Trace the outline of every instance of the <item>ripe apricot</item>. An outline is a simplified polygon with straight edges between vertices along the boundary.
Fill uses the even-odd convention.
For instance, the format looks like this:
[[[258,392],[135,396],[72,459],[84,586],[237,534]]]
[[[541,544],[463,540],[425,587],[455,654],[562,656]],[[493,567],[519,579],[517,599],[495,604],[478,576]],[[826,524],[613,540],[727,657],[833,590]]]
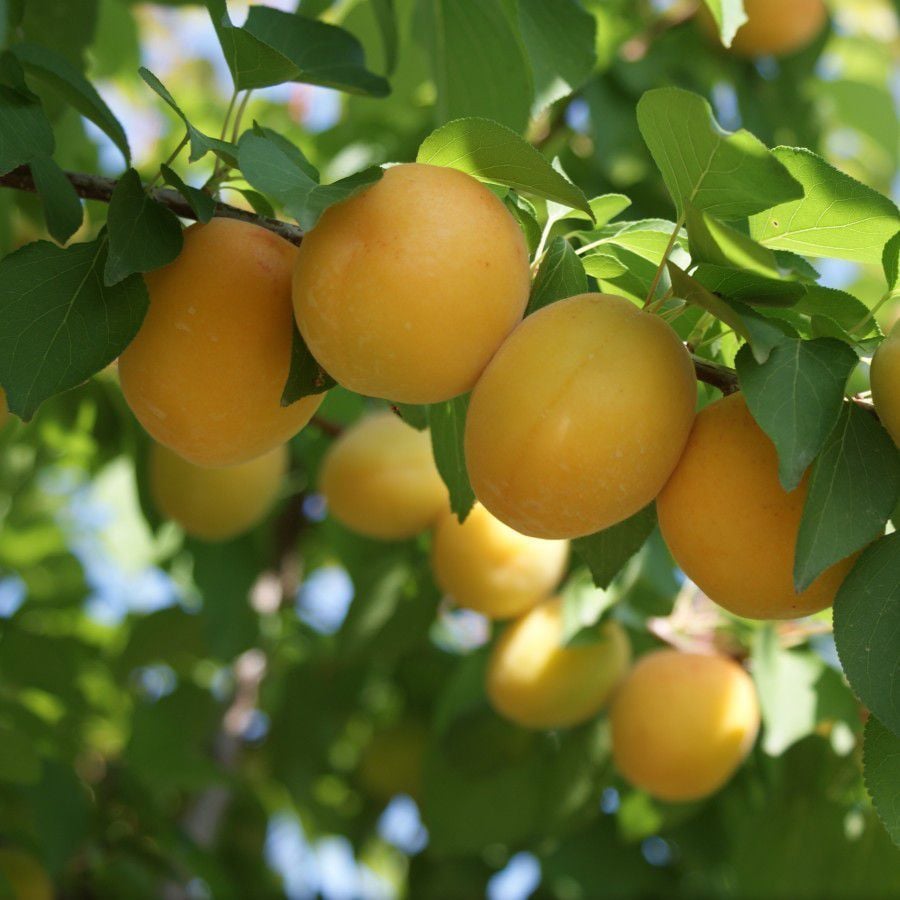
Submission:
[[[521,615],[553,592],[565,572],[569,549],[567,541],[549,541],[522,535],[492,516],[482,505],[476,504],[462,524],[449,510],[440,518],[434,532],[431,557],[432,568],[437,585],[461,606],[477,611],[492,619],[503,619]]]
[[[808,475],[792,492],[786,492],[779,483],[777,453],[771,441],[754,420],[739,392],[714,402],[699,413],[679,465],[656,501],[661,532],[678,565],[711,599],[733,613],[749,618],[778,619],[804,616],[830,606],[839,587],[852,564],[852,558],[841,561],[824,572],[801,595],[794,592],[793,580],[795,546],[807,491]]]
[[[52,900],[54,893],[53,885],[47,873],[36,859],[29,854],[11,847],[0,848],[0,874],[12,892],[12,900]]]
[[[428,735],[426,728],[418,722],[406,720],[376,734],[364,750],[360,761],[359,776],[362,786],[377,800],[386,802],[399,794],[406,794],[419,801],[421,795],[424,758]]]
[[[474,178],[456,169],[409,163],[388,168],[379,182],[327,211],[301,244],[292,286],[299,330],[316,359],[339,383],[358,393],[400,402],[427,403],[443,401],[470,390],[499,345],[523,315],[530,290],[528,251],[522,232],[500,200]]]
[[[743,0],[747,21],[738,29],[730,49],[738,55],[751,58],[766,55],[785,56],[800,50],[812,42],[824,27],[827,17],[827,10],[822,0]],[[717,29],[710,15],[701,4],[704,28],[712,33],[717,33]]]
[[[290,281],[296,248],[267,229],[237,220],[214,217],[207,225],[192,225],[184,231],[184,249],[173,263],[146,276],[151,306],[136,337],[119,359],[119,373],[124,396],[142,425],[158,441],[197,465],[222,466],[248,461],[287,441],[307,422],[323,398],[319,395],[306,397],[285,408],[279,404],[290,366],[292,335]]]
[[[881,421],[893,438],[895,443],[900,448],[900,320],[898,320],[885,340],[881,343],[873,356],[870,371],[872,398]]]
[[[263,519],[275,501],[288,466],[287,446],[282,445],[247,462],[225,467],[201,467],[184,459],[162,445],[156,444],[151,448],[149,460],[150,492],[159,512],[176,522],[190,535],[208,541],[226,540],[248,530]]]
[[[603,626],[602,635],[596,642],[568,647],[561,644],[563,626],[561,598],[555,597],[541,603],[511,624],[501,635],[492,651],[487,672],[487,696],[496,711],[510,720],[528,728],[548,729],[572,726],[590,719],[604,707],[625,673],[630,661],[630,644],[625,632],[617,622],[609,621]]]
[[[759,728],[759,709],[753,681],[737,663],[725,657],[681,652],[674,650],[657,650],[640,658],[619,688],[611,708],[613,759],[618,770],[629,782],[660,799],[669,802],[697,800],[720,789],[750,752]]]
[[[388,410],[366,416],[355,423],[335,440],[326,454],[319,477],[319,489],[327,500],[330,512],[347,527],[367,536],[388,540],[406,539],[415,536],[430,526],[447,505],[447,491],[436,468],[432,453],[429,433],[415,430]]]
[[[575,538],[606,528],[637,512],[654,498],[674,469],[691,429],[696,403],[696,379],[689,355],[670,326],[618,296],[585,294],[554,303],[527,318],[502,345],[472,393],[465,433],[465,454],[472,485],[479,500],[493,515],[523,534],[545,538]]]

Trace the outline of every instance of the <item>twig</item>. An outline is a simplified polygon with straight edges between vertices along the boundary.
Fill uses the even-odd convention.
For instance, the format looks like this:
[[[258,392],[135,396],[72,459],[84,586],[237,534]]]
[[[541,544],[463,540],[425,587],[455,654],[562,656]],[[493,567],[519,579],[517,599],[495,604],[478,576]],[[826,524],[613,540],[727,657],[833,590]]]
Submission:
[[[279,220],[259,215],[222,202],[216,202],[214,216],[235,219],[258,225],[277,234],[294,244],[299,244],[304,236],[301,228]],[[109,203],[117,183],[115,179],[78,172],[67,172],[66,176],[80,198]],[[196,220],[196,214],[188,202],[176,191],[165,188],[152,190],[150,196],[182,218]],[[0,177],[0,186],[33,193],[37,190],[29,168],[22,166]]]

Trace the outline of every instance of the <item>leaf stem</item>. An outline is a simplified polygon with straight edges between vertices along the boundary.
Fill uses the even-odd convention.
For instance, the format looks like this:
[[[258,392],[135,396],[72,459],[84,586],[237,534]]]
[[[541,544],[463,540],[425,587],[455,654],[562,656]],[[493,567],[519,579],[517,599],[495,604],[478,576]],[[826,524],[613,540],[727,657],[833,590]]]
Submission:
[[[854,335],[868,324],[875,316],[882,306],[892,298],[900,296],[900,289],[888,290],[875,304],[861,320],[848,330],[848,335]]]
[[[165,166],[170,166],[172,162],[176,159],[189,140],[189,135],[186,133],[177,146],[161,165],[159,170],[153,181],[148,184],[146,188],[148,192],[153,189],[163,176],[162,169]]]
[[[248,89],[244,95],[238,108],[236,113],[232,130],[231,139],[232,143],[236,144],[238,139],[240,126],[253,89]]]
[[[644,303],[645,310],[652,301],[657,288],[661,279],[663,271],[669,256],[673,249],[685,220],[685,213],[682,212],[675,224],[672,234],[669,239]]]

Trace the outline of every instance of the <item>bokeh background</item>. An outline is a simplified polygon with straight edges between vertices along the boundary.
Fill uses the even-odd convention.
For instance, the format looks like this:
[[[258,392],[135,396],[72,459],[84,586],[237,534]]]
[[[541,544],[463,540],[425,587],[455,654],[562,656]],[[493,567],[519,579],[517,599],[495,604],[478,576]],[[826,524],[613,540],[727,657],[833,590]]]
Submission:
[[[350,534],[328,519],[314,476],[329,436],[309,428],[292,443],[293,471],[278,510],[263,529],[224,546],[200,545],[157,517],[141,488],[146,442],[123,403],[113,368],[80,388],[47,402],[33,422],[0,431],[0,838],[31,849],[71,896],[323,897],[327,900],[398,897],[577,898],[679,896],[869,896],[868,889],[897,889],[898,856],[871,816],[858,777],[859,710],[841,681],[826,621],[799,636],[804,654],[787,654],[776,683],[786,709],[737,786],[706,807],[665,808],[627,790],[601,762],[588,780],[597,799],[584,819],[482,845],[473,809],[452,809],[440,835],[429,834],[419,813],[426,722],[449,708],[477,669],[488,623],[442,602],[428,574],[422,542],[385,549]],[[676,84],[707,96],[724,127],[747,127],[767,143],[808,146],[854,177],[898,199],[899,5],[885,0],[831,0],[831,26],[812,47],[788,59],[738,60],[709,42],[690,19],[690,3],[637,0],[582,0],[597,21],[596,70],[570,97],[536,104],[528,136],[590,195],[622,191],[634,200],[629,217],[671,217],[673,211],[635,123],[635,102],[647,88]],[[197,127],[217,135],[233,87],[208,15],[202,6],[99,0],[41,0],[30,5],[25,28],[84,68],[127,130],[137,166],[148,179],[181,138],[182,123],[136,75],[142,64],[163,80]],[[373,100],[297,83],[254,91],[245,115],[291,138],[330,182],[372,164],[414,159],[420,141],[438,124],[423,4],[396,0],[401,48],[389,98]],[[53,114],[61,166],[118,176],[122,157],[99,130],[59,102]],[[478,716],[446,738],[466,769],[515,770],[519,734]],[[643,613],[667,614],[683,585],[655,539],[628,576],[631,602]],[[384,51],[371,4],[362,0],[303,0],[301,11],[343,25],[363,41],[370,69],[385,71]],[[43,235],[38,201],[12,191],[0,191],[0,249],[4,252]],[[883,291],[880,274],[850,263],[818,261],[824,284],[849,290],[871,307]],[[364,402],[337,389],[326,399],[321,416],[335,424],[355,419]],[[706,629],[708,610],[681,603],[679,627]],[[101,228],[106,210],[89,202],[81,239]],[[222,198],[243,206],[245,183],[226,184]],[[180,172],[198,186],[210,172],[203,163]],[[543,84],[543,101],[570,93],[550,79]],[[296,0],[267,0],[266,4],[293,12]],[[248,6],[233,0],[229,11],[241,22]]]

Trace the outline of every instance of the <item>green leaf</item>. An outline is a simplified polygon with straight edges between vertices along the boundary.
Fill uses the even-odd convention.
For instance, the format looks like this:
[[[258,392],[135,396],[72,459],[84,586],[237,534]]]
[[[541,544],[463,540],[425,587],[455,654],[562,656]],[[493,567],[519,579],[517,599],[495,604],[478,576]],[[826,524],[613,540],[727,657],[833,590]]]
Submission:
[[[402,420],[409,425],[419,431],[425,431],[428,427],[428,407],[424,405],[397,403],[392,405],[392,407]]]
[[[433,132],[420,146],[417,161],[421,163],[453,167],[483,180],[511,187],[520,192],[538,196],[590,214],[591,207],[581,190],[565,178],[532,146],[512,130],[496,122],[481,118],[465,118],[450,122]]]
[[[189,162],[194,162],[200,159],[209,152],[213,152],[227,164],[233,167],[237,167],[237,149],[232,143],[208,136],[192,125],[171,94],[160,80],[144,66],[137,70],[144,81],[178,116],[182,121],[186,129],[190,144]]]
[[[820,285],[806,285],[804,294],[796,304],[793,310],[811,316],[823,316],[831,319],[846,330],[854,328],[868,313],[868,308],[854,296],[846,292]],[[873,325],[864,334],[869,334],[877,326]]]
[[[743,4],[743,0],[704,0],[717,25],[722,42],[725,47],[730,47],[737,31],[748,20]]]
[[[383,173],[379,167],[372,167],[329,185],[320,185],[310,177],[309,170],[302,163],[302,154],[278,136],[265,135],[255,132],[246,132],[238,143],[240,167],[246,179],[261,192],[272,197],[307,230],[314,227],[319,217],[328,207],[349,197],[380,179]]]
[[[130,151],[126,135],[118,120],[93,86],[69,61],[46,47],[28,43],[16,44],[12,51],[27,73],[38,79],[56,91],[64,100],[101,129],[112,141],[122,154],[126,162],[130,162]]]
[[[611,193],[592,198],[588,203],[594,220],[595,227],[599,228],[607,224],[618,215],[631,206],[631,200],[625,194]]]
[[[688,205],[686,211],[686,226],[690,241],[690,250],[693,263],[706,263],[737,268],[758,275],[776,279],[784,276],[779,269],[774,252],[759,244],[739,230],[719,221],[705,212]]]
[[[49,157],[37,157],[30,162],[30,169],[44,208],[47,228],[52,237],[60,243],[68,241],[81,225],[83,220],[83,209],[78,195],[62,169]]]
[[[882,265],[889,291],[898,287],[898,282],[900,282],[900,230],[885,244],[882,255]]]
[[[523,131],[529,119],[533,90],[531,71],[520,39],[502,0],[487,0],[474,4],[466,0],[435,0],[429,5],[431,32],[430,52],[437,91],[437,115],[441,123],[467,116],[483,117],[501,123],[517,132]]]
[[[297,71],[295,64],[244,28],[235,27],[231,21],[227,9],[226,0],[204,0],[217,35],[236,90],[242,90],[276,85],[292,80]]]
[[[306,396],[322,393],[336,385],[336,381],[319,365],[312,355],[304,341],[295,322],[293,322],[291,360],[288,377],[280,399],[281,406],[288,406]]]
[[[10,408],[23,419],[29,419],[41,403],[50,396],[76,386],[112,362],[130,342],[139,328],[148,305],[147,291],[140,276],[131,277],[112,287],[105,286],[102,275],[106,263],[107,238],[62,249],[46,241],[27,245],[0,261],[0,382],[6,391]]]
[[[373,12],[381,35],[384,53],[386,71],[388,75],[392,74],[396,68],[398,43],[397,23],[393,0],[372,0]]]
[[[900,846],[900,792],[897,788],[900,783],[900,738],[883,725],[877,718],[871,715],[865,726],[863,750],[863,758],[865,785],[881,820],[896,845]]]
[[[588,284],[583,263],[567,240],[558,236],[552,242],[541,262],[533,284],[526,313],[528,315],[555,301],[587,292]]]
[[[324,86],[350,93],[376,97],[383,97],[390,93],[390,86],[386,79],[366,69],[363,47],[351,33],[337,26],[263,6],[251,6],[244,30],[279,53],[296,68],[288,80]]]
[[[213,217],[216,206],[216,201],[211,195],[200,189],[187,185],[177,173],[167,165],[163,164],[160,169],[164,182],[179,192],[189,204],[200,222],[205,224]]]
[[[782,307],[793,306],[805,293],[805,286],[799,283],[760,275],[743,270],[719,265],[700,264],[693,273],[693,278],[709,290],[726,298],[750,305]]]
[[[49,157],[53,152],[55,144],[52,129],[38,98],[28,90],[18,90],[0,83],[0,176],[34,159]]]
[[[109,251],[104,272],[104,279],[107,286],[113,285],[134,274],[146,272],[162,267],[175,259],[181,251],[183,240],[181,224],[175,214],[147,194],[136,170],[129,168],[116,185],[109,204],[107,220]]]
[[[769,247],[793,251],[805,256],[839,258],[866,263],[881,264],[883,247],[896,233],[900,224],[900,213],[892,201],[833,167],[811,151],[799,148],[779,147],[771,152],[803,188],[803,195],[750,217],[750,231],[752,238]]]
[[[17,731],[0,722],[0,781],[20,785],[36,784],[40,780],[41,770],[41,761],[32,742],[27,735]]]
[[[897,448],[876,418],[853,403],[847,402],[843,407],[840,418],[814,465],[797,541],[793,581],[799,591],[808,587],[825,569],[864,547],[880,535],[900,496],[900,467]]]
[[[821,658],[810,652],[791,651],[780,648],[777,632],[772,626],[766,626],[754,635],[751,668],[759,699],[764,730],[762,747],[769,756],[779,756],[795,743],[815,731],[818,721],[816,684],[822,676],[825,666]]]
[[[754,313],[750,308],[728,302],[712,293],[676,265],[669,260],[667,266],[675,295],[702,308],[726,324],[749,343],[754,357],[758,363],[764,363],[772,349],[784,338],[784,332],[777,320],[768,320]]]
[[[570,575],[560,590],[562,601],[562,631],[559,642],[565,646],[576,646],[595,643],[602,638],[601,617],[613,605],[615,598],[612,593],[605,590],[605,586],[595,584],[590,570],[582,566],[575,569]]]
[[[786,491],[792,491],[798,486],[805,472],[825,443],[841,414],[845,386],[850,373],[859,360],[849,345],[829,337],[807,341],[786,338],[772,349],[763,365],[756,362],[749,347],[742,347],[735,360],[742,391],[753,416],[775,445],[779,459],[779,480]]]
[[[539,110],[570,94],[583,85],[591,74],[596,63],[596,19],[573,0],[519,0],[518,9],[521,32],[531,63],[535,87],[535,108]]]
[[[429,405],[429,420],[433,452],[437,468],[449,491],[451,509],[457,516],[460,522],[464,521],[475,502],[475,496],[470,483],[464,456],[464,436],[466,415],[469,402],[469,395],[462,395],[449,401]]]
[[[268,199],[258,192],[250,189],[236,188],[237,192],[241,194],[250,204],[254,212],[258,215],[273,218],[276,216],[275,211]]]
[[[688,205],[725,220],[739,219],[802,195],[802,189],[780,162],[756,137],[744,130],[729,134],[715,122],[709,103],[699,95],[677,88],[652,89],[643,95],[637,106],[639,128],[681,216]]]
[[[614,279],[629,272],[628,265],[612,252],[599,252],[579,257],[584,271],[589,275],[599,280],[605,280]]]
[[[651,504],[620,523],[597,533],[576,539],[572,543],[573,549],[589,567],[595,586],[606,589],[625,565],[641,548],[656,525],[656,515],[655,506]]]
[[[900,531],[881,538],[864,551],[845,580],[836,597],[833,616],[835,642],[843,669],[854,692],[879,720],[900,738],[900,656],[896,653],[900,642]]]

